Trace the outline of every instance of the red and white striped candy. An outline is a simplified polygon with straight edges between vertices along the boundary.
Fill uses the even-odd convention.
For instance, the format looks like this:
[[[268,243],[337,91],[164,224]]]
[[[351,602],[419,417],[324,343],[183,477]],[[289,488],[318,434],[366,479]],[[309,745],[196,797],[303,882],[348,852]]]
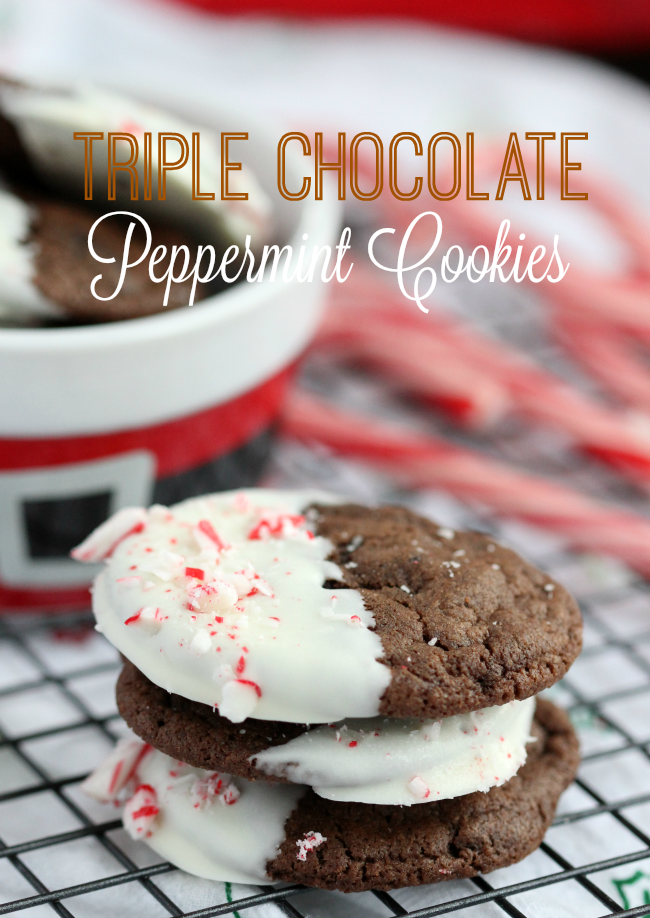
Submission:
[[[408,788],[416,799],[426,799],[430,797],[431,791],[421,777],[416,776],[408,782]]]
[[[287,513],[280,513],[268,510],[262,513],[259,521],[251,530],[248,535],[248,539],[265,541],[271,538],[288,538],[305,531],[302,528],[305,522],[305,516]]]
[[[226,611],[234,607],[238,599],[238,591],[232,584],[224,580],[215,580],[206,584],[197,584],[189,586],[187,592],[189,605],[194,609],[201,612]]]
[[[78,546],[71,551],[71,556],[76,560],[88,563],[98,562],[109,558],[119,543],[129,536],[142,531],[147,523],[147,513],[145,509],[131,507],[120,510],[103,523],[96,529]]]
[[[444,390],[436,380],[436,366],[442,349],[460,382],[469,380],[468,368],[475,368],[507,394],[509,407],[533,421],[556,429],[568,435],[581,450],[613,467],[622,475],[645,488],[650,488],[650,435],[635,422],[584,394],[551,373],[536,365],[526,355],[499,343],[431,308],[427,317],[409,311],[397,297],[388,294],[374,281],[367,289],[368,301],[363,300],[363,282],[358,291],[361,300],[346,300],[344,309],[337,309],[335,316],[336,335],[346,326],[348,355],[356,351],[361,359],[372,357],[375,365],[400,384],[407,384],[411,390],[451,410],[465,424],[480,417],[475,405],[470,411],[471,395],[467,390],[465,403],[445,402]],[[505,402],[493,403],[493,417],[503,410]],[[327,321],[323,333],[327,342]],[[485,398],[491,390],[484,388]]]
[[[143,784],[136,789],[134,794],[125,806],[123,814],[123,823],[126,830],[133,839],[143,839],[151,836],[155,829],[155,824],[159,811],[156,791],[151,785]]]
[[[366,364],[383,373],[402,388],[425,396],[464,425],[480,428],[493,424],[512,408],[512,401],[505,386],[443,339],[428,332],[426,326],[410,322],[404,308],[386,310],[379,307],[372,285],[369,289],[358,291],[356,302],[352,300],[354,292],[341,292],[328,312],[315,345],[319,350],[324,348],[342,357]]]
[[[320,833],[311,831],[306,833],[303,839],[296,841],[296,845],[299,849],[299,850],[296,856],[299,861],[306,861],[308,853],[327,841],[327,838]]]
[[[144,607],[125,620],[124,624],[130,627],[134,627],[144,631],[149,634],[153,635],[159,632],[166,617],[159,607],[149,606],[151,607]]]
[[[562,344],[592,376],[599,380],[607,389],[627,404],[646,413],[650,419],[650,368],[642,356],[639,343],[611,324],[600,323],[576,313],[558,311],[555,315],[555,328]]]
[[[138,739],[122,739],[117,744],[115,748],[89,776],[81,786],[83,792],[101,803],[117,802],[125,797],[129,790],[129,786],[137,777],[137,770],[144,757],[152,751],[152,747]]]
[[[209,556],[226,550],[229,547],[220,537],[209,520],[203,519],[197,525],[193,527],[192,531],[199,548]]]
[[[221,805],[234,805],[241,795],[231,776],[217,772],[214,772],[195,780],[190,791],[192,805],[196,808],[203,808],[217,800]]]
[[[595,500],[575,490],[526,473],[473,451],[435,438],[414,434],[399,427],[335,408],[312,395],[296,392],[285,409],[284,428],[287,433],[307,442],[322,442],[337,452],[367,461],[409,486],[443,488],[469,504],[489,509],[502,516],[517,518],[560,534],[573,546],[582,550],[613,555],[646,576],[650,576],[650,521],[641,516]]]

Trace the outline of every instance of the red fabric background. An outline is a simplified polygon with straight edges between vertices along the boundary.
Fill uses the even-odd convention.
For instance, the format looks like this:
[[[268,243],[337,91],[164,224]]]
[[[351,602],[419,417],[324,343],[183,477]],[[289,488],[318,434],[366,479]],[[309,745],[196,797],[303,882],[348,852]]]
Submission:
[[[320,0],[315,4],[305,0],[176,0],[221,14],[261,14],[315,18],[323,17],[393,16],[425,19],[435,23],[488,32],[538,42],[595,51],[635,50],[650,44],[650,0],[501,0],[497,3],[486,0]]]

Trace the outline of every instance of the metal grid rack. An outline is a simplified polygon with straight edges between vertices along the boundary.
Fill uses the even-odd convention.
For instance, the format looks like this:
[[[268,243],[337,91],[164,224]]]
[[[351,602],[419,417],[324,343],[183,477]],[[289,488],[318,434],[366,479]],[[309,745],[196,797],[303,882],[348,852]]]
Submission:
[[[78,792],[79,784],[120,735],[123,725],[115,709],[114,685],[120,666],[116,651],[90,628],[91,618],[85,614],[50,620],[19,616],[0,618],[0,915],[28,910],[30,918],[44,918],[54,912],[67,918],[177,918],[206,918],[229,914],[239,918],[373,918],[455,916],[462,918],[597,918],[608,915],[650,916],[650,585],[613,562],[569,553],[554,537],[528,527],[487,517],[440,493],[396,491],[384,478],[321,451],[284,443],[275,448],[270,485],[290,487],[321,487],[361,501],[400,502],[453,528],[480,528],[517,550],[568,587],[580,601],[585,619],[585,648],[567,676],[548,696],[570,712],[582,743],[583,760],[577,779],[561,800],[554,823],[540,849],[519,864],[477,878],[403,890],[346,895],[291,887],[249,887],[197,880],[163,862],[142,843],[130,841],[115,810],[91,803]],[[461,435],[436,420],[438,431],[603,497],[649,512],[650,503],[605,472],[545,437],[542,450],[538,434],[512,423],[486,440]],[[544,339],[533,303],[519,297],[472,302],[472,290],[457,305],[473,322],[482,316],[487,329],[518,344],[583,388],[590,384]],[[403,419],[417,416],[379,383],[312,361],[306,375],[309,384],[344,404]]]
[[[110,698],[119,663],[112,648],[88,629],[87,615],[73,616],[50,623],[17,617],[0,620],[0,778],[0,903],[0,915],[31,908],[30,916],[55,912],[62,916],[118,914],[115,901],[101,898],[109,889],[127,891],[134,914],[201,918],[229,914],[242,916],[405,915],[421,918],[457,913],[474,918],[493,915],[532,916],[650,915],[650,626],[648,585],[633,579],[594,585],[579,557],[553,553],[534,560],[566,581],[581,598],[586,620],[585,650],[567,678],[551,692],[571,713],[584,744],[583,764],[577,781],[564,798],[553,826],[540,850],[517,866],[482,877],[389,894],[378,892],[347,897],[295,887],[249,889],[216,883],[222,899],[197,909],[185,908],[187,887],[167,886],[163,879],[181,873],[167,863],[141,861],[141,845],[127,842],[117,815],[93,814],[74,791],[88,770],[79,749],[111,743],[120,730]],[[71,883],[62,882],[68,874],[57,865],[83,862],[84,851],[92,853],[86,872]],[[62,743],[63,757],[52,767],[51,749]],[[40,722],[30,725],[27,711]]]

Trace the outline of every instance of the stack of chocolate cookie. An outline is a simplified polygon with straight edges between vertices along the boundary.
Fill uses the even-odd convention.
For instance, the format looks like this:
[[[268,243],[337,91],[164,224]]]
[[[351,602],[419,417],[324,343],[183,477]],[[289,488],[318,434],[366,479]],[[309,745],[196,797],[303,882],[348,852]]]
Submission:
[[[238,882],[292,882],[345,891],[394,888],[470,876],[515,863],[540,845],[560,795],[573,778],[578,762],[577,740],[565,714],[535,695],[561,679],[581,648],[581,620],[575,601],[555,582],[483,533],[450,531],[399,507],[366,508],[314,493],[255,490],[196,498],[174,507],[120,511],[75,551],[80,560],[108,559],[95,584],[93,602],[99,628],[127,660],[117,686],[118,709],[139,739],[125,740],[85,784],[97,799],[126,799],[125,826],[175,864],[200,876]]]

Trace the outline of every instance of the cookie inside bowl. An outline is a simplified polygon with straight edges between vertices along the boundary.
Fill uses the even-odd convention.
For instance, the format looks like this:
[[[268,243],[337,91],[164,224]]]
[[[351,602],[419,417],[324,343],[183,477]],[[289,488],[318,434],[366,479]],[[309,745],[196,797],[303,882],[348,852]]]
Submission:
[[[6,324],[79,324],[139,318],[197,302],[231,285],[216,271],[229,245],[237,245],[244,260],[247,236],[253,249],[274,238],[273,204],[251,169],[242,162],[227,170],[229,191],[237,200],[221,200],[222,153],[218,131],[183,119],[168,110],[94,87],[59,90],[40,88],[0,80],[0,177],[0,232],[5,270],[0,281],[0,321]],[[236,284],[243,276],[234,264],[230,273]],[[215,191],[198,192],[199,182]]]

